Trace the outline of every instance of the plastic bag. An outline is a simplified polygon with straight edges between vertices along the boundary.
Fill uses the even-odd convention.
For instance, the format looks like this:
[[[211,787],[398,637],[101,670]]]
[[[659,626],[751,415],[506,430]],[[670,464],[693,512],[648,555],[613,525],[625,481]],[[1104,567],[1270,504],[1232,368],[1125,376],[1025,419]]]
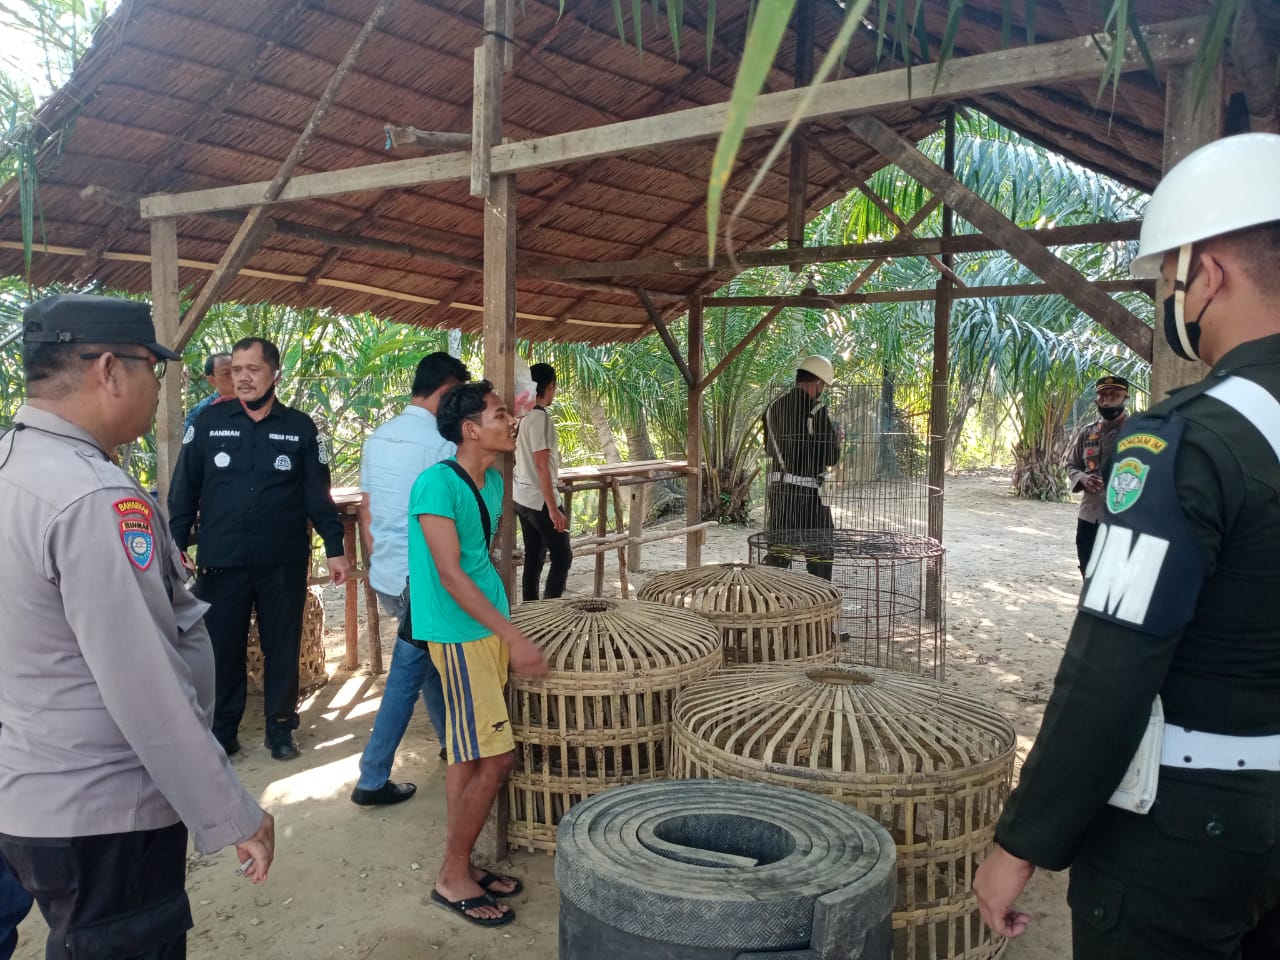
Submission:
[[[531,375],[528,363],[521,357],[517,355],[514,362],[514,388],[513,392],[514,414],[518,418],[523,417],[532,411],[536,403],[536,387]]]

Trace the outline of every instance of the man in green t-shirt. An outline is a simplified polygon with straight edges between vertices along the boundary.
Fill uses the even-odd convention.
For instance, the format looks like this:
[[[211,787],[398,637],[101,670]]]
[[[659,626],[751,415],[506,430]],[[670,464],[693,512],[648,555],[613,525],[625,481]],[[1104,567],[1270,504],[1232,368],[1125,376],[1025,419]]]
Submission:
[[[514,896],[522,888],[518,879],[495,875],[471,862],[472,850],[496,796],[514,765],[514,746],[504,692],[509,666],[529,677],[547,673],[546,660],[532,640],[508,621],[509,607],[504,585],[489,556],[490,541],[500,519],[504,493],[501,475],[492,465],[499,454],[515,450],[516,420],[488,380],[454,386],[441,398],[436,421],[442,437],[458,445],[456,455],[423,471],[410,495],[409,573],[413,639],[425,643],[442,678],[446,705],[446,748],[449,764],[446,774],[447,829],[444,858],[431,899],[480,926],[499,926],[514,920],[515,912],[493,898]]]

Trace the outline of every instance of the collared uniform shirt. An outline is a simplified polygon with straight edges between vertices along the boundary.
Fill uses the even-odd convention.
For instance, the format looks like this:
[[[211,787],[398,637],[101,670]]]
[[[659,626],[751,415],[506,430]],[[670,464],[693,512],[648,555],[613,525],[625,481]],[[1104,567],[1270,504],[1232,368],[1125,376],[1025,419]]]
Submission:
[[[1167,723],[1209,733],[1252,737],[1280,733],[1280,459],[1262,432],[1212,391],[1229,382],[1271,404],[1277,443],[1280,434],[1280,334],[1242,344],[1223,357],[1202,383],[1177,391],[1145,414],[1131,416],[1118,443],[1097,544],[1086,571],[1079,609],[1037,739],[997,827],[996,840],[1017,857],[1057,870],[1071,864],[1089,826],[1119,783],[1141,739],[1155,695],[1160,694]]]
[[[344,555],[343,526],[330,494],[329,454],[309,416],[276,400],[266,418],[254,422],[239,401],[211,405],[184,434],[182,449],[171,484],[169,500],[171,530],[180,550],[187,548],[197,511],[200,517],[198,559],[203,567],[255,566],[294,562],[306,557],[310,546],[308,518],[324,541],[327,558]]]
[[[1072,492],[1082,492],[1082,497],[1078,515],[1080,520],[1091,523],[1099,523],[1105,512],[1104,492],[1092,493],[1084,489],[1083,482],[1087,476],[1097,474],[1105,479],[1109,476],[1117,439],[1127,420],[1127,416],[1123,414],[1111,421],[1100,418],[1078,432],[1064,462],[1067,472]]]
[[[208,853],[248,838],[260,828],[263,812],[239,782],[209,729],[214,697],[214,661],[202,617],[207,607],[184,586],[186,575],[158,505],[76,425],[45,411],[24,405],[15,420],[23,426],[0,441],[0,663],[0,833],[33,838],[63,838],[157,829],[184,821],[200,851]]]
[[[373,546],[369,576],[373,588],[380,593],[396,596],[403,590],[409,571],[408,534],[410,492],[419,475],[431,465],[453,456],[457,446],[440,435],[435,416],[423,407],[410,404],[401,414],[378,427],[364,443],[361,467],[361,487],[368,496]]]

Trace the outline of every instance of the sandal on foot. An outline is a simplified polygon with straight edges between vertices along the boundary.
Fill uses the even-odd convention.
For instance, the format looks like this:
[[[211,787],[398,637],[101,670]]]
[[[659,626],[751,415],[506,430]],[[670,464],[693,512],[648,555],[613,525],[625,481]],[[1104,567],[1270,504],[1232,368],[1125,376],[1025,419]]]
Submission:
[[[523,884],[519,878],[491,873],[485,869],[482,876],[474,881],[494,898],[509,898],[517,895],[523,890]],[[513,888],[507,892],[494,889],[496,885],[504,882],[514,884]]]
[[[485,906],[498,907],[492,895],[486,893],[480,897],[466,898],[454,901],[449,900],[433,888],[430,897],[431,901],[455,913],[463,919],[479,926],[486,927],[496,927],[504,925],[516,919],[514,910],[509,909],[499,917],[493,918],[472,916],[465,911]]]

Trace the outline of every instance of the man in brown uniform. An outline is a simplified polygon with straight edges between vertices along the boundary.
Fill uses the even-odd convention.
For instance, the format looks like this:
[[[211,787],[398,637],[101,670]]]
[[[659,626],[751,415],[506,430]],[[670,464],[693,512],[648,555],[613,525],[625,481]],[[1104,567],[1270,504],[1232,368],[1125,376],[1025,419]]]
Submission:
[[[1108,375],[1098,379],[1096,385],[1096,402],[1099,418],[1079,431],[1066,457],[1065,461],[1072,492],[1082,492],[1077,525],[1076,543],[1080,569],[1083,574],[1096,539],[1099,523],[1105,511],[1104,497],[1105,479],[1109,474],[1119,433],[1126,421],[1125,403],[1128,397],[1129,381],[1123,377]]]
[[[185,586],[186,574],[159,505],[115,462],[115,449],[145,434],[153,421],[164,363],[179,357],[156,341],[148,305],[106,297],[60,296],[39,301],[26,309],[23,338],[27,400],[0,444],[0,684],[0,854],[37,902],[49,926],[46,960],[87,957],[174,960],[185,957],[186,932],[193,924],[184,888],[188,829],[201,853],[233,844],[250,880],[264,881],[274,853],[274,822],[242,787],[209,729],[215,682],[212,649],[202,619],[206,607]]]

